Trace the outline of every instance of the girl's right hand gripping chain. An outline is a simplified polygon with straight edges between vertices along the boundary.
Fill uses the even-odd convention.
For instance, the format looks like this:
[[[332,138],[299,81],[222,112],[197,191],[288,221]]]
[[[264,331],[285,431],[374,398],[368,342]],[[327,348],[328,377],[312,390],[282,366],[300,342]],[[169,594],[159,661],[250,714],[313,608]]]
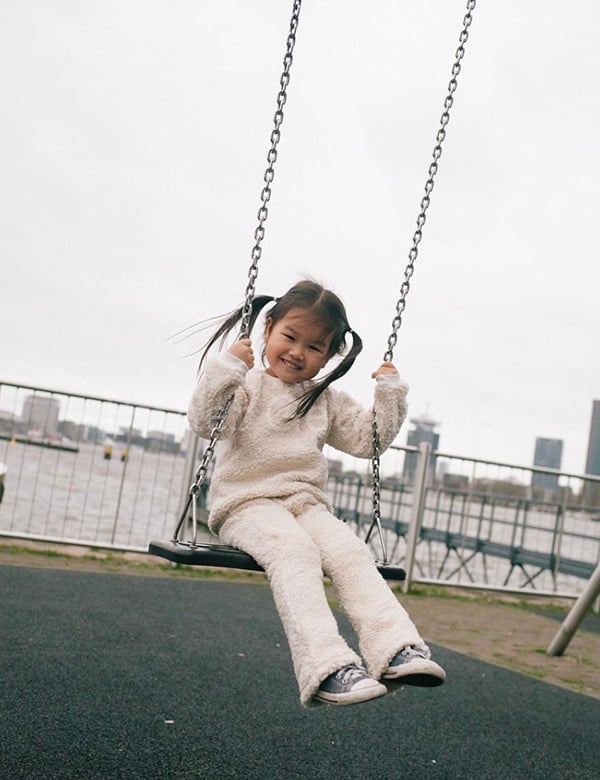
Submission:
[[[250,370],[254,365],[254,357],[251,339],[245,338],[234,343],[227,351],[244,362]]]

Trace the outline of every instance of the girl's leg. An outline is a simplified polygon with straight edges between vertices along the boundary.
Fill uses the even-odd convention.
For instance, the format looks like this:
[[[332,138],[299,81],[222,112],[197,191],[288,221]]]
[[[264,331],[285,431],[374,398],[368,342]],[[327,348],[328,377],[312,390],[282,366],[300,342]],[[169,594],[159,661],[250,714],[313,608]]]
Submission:
[[[248,504],[225,521],[219,533],[223,541],[248,553],[264,568],[269,578],[274,598],[289,644],[303,704],[307,704],[325,678],[345,666],[360,662],[358,655],[349,647],[341,636],[325,595],[320,552],[290,512],[278,501],[261,500]]]
[[[320,551],[323,570],[330,578],[339,598],[340,604],[352,622],[359,639],[361,654],[369,673],[378,680],[386,670],[390,661],[401,649],[410,645],[422,651],[429,657],[429,650],[406,611],[400,604],[377,569],[367,545],[347,526],[321,505],[313,505],[296,519]]]

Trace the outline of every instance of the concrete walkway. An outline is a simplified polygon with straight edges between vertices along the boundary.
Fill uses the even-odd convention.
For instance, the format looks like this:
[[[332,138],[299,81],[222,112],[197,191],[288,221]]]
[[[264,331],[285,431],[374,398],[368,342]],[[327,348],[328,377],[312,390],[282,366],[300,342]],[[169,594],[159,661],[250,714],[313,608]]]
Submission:
[[[0,775],[13,780],[71,780],[237,778],[247,780],[369,778],[388,780],[432,778],[585,779],[598,777],[600,700],[578,695],[437,647],[434,655],[448,670],[448,683],[437,689],[405,689],[382,699],[354,707],[301,709],[286,644],[268,589],[261,585],[67,571],[0,565],[0,656],[1,660]],[[346,622],[339,618],[345,633],[351,636]]]

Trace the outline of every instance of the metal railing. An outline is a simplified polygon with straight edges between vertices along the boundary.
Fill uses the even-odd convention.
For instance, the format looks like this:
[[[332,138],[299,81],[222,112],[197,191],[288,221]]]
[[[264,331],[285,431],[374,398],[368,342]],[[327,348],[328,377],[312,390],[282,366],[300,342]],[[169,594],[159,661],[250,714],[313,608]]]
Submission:
[[[0,510],[0,535],[135,550],[145,550],[149,536],[166,534],[177,512],[184,483],[187,479],[185,454],[196,441],[188,432],[185,414],[180,411],[9,383],[0,383],[0,462],[5,463],[4,494]]]
[[[10,383],[0,383],[0,467],[5,464],[4,496],[0,506],[0,535],[145,552],[150,538],[170,538],[197,465],[199,441],[188,432],[185,412]],[[414,581],[578,596],[600,560],[600,478],[432,452],[427,444],[416,447],[392,447],[381,457],[381,515],[389,561],[407,568],[406,588]],[[333,461],[340,456],[331,451],[329,492],[338,514],[364,536],[371,522],[371,481],[366,461]],[[376,557],[381,557],[375,534],[370,543]]]
[[[381,499],[383,524],[388,554],[392,563],[405,566],[407,572],[406,589],[414,581],[575,596],[581,591],[600,559],[600,477],[571,474],[554,470],[481,460],[432,451],[426,443],[418,447],[393,447],[385,454],[388,477],[384,479]],[[369,525],[368,497],[370,489],[368,475],[355,472],[345,478],[341,475],[334,502],[340,515],[362,534]],[[375,539],[371,544],[377,554],[377,543]]]

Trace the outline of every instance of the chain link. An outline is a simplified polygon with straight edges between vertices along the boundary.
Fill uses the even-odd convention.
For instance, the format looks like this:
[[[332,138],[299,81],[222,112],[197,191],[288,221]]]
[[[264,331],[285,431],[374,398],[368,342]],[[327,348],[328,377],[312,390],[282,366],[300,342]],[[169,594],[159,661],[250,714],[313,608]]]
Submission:
[[[198,467],[188,493],[188,498],[185,505],[175,530],[173,540],[179,542],[179,535],[190,506],[192,506],[193,532],[191,546],[195,546],[197,538],[196,513],[196,501],[202,485],[207,477],[208,469],[214,453],[216,444],[219,438],[234,397],[232,394],[227,400],[217,415],[216,422],[211,432],[208,445],[204,451],[201,461]]]
[[[410,282],[413,275],[415,262],[417,258],[423,230],[426,220],[426,213],[430,205],[431,195],[434,188],[435,178],[439,167],[438,162],[441,156],[446,135],[446,128],[450,119],[450,112],[454,102],[454,94],[457,88],[457,80],[461,70],[461,63],[465,53],[465,46],[469,36],[469,28],[472,22],[472,12],[476,4],[476,0],[469,0],[467,4],[467,12],[463,20],[463,26],[459,38],[459,45],[456,51],[455,58],[451,71],[452,75],[444,102],[444,110],[441,116],[440,123],[432,156],[433,158],[428,170],[428,177],[424,187],[425,193],[420,203],[420,211],[416,222],[417,226],[412,238],[412,245],[408,254],[408,263],[404,272],[404,280],[401,286],[399,298],[396,304],[396,312],[392,322],[392,328],[388,341],[387,349],[384,355],[384,361],[393,361],[393,351],[398,339],[398,332],[402,323],[402,318],[406,305],[406,298],[410,289]]]
[[[459,45],[456,52],[442,114],[425,186],[425,193],[420,202],[420,211],[416,222],[417,226],[412,238],[412,243],[408,256],[408,262],[404,271],[404,279],[401,286],[391,330],[383,360],[390,363],[393,359],[393,350],[396,345],[412,277],[426,220],[426,213],[429,207],[436,176],[439,167],[438,163],[441,156],[446,135],[446,128],[450,119],[450,112],[454,102],[454,94],[458,85],[457,80],[461,70],[461,63],[465,53],[465,48],[469,35],[469,28],[472,22],[472,14],[477,0],[468,0],[466,14],[463,19],[463,25],[459,38]],[[373,486],[373,499],[372,522],[366,537],[367,543],[375,526],[377,527],[384,558],[383,562],[387,564],[387,558],[380,518],[380,458],[379,439],[375,416],[373,416],[373,453],[372,464]]]
[[[369,542],[373,529],[377,527],[382,553],[382,561],[384,565],[388,563],[387,552],[381,524],[380,495],[380,446],[378,430],[376,419],[375,410],[373,410],[372,437],[373,456],[371,461],[372,471],[372,522],[365,539],[365,543]]]
[[[249,332],[252,304],[255,293],[255,285],[258,274],[258,264],[262,254],[262,244],[265,234],[265,223],[268,217],[268,206],[271,196],[271,187],[275,174],[275,166],[278,154],[277,149],[281,136],[281,127],[284,117],[284,108],[287,98],[287,90],[290,80],[290,72],[293,61],[293,52],[296,41],[296,36],[302,0],[294,0],[286,46],[286,51],[283,62],[283,71],[280,78],[280,89],[277,96],[277,109],[274,116],[274,124],[270,139],[271,145],[267,155],[267,166],[263,179],[265,183],[260,195],[261,204],[257,214],[258,223],[254,233],[255,243],[251,251],[251,263],[248,273],[248,281],[245,293],[240,329],[240,338],[246,338]]]
[[[248,273],[248,280],[242,312],[240,331],[240,338],[248,337],[256,281],[258,274],[258,265],[262,252],[262,244],[265,234],[265,224],[268,217],[268,206],[271,196],[271,185],[274,179],[276,162],[278,154],[277,149],[280,139],[291,69],[302,0],[294,0],[280,82],[280,89],[277,96],[277,107],[274,117],[274,125],[270,137],[270,146],[267,156],[267,166],[263,179],[265,183],[260,195],[261,203],[257,216],[258,224],[254,233],[255,242],[251,252],[251,263]],[[193,525],[192,546],[196,546],[196,502],[199,491],[207,476],[208,468],[214,454],[215,448],[233,401],[232,394],[218,413],[215,425],[211,432],[209,442],[204,452],[188,494],[188,498],[175,530],[174,540],[178,540],[180,532],[191,504]]]

